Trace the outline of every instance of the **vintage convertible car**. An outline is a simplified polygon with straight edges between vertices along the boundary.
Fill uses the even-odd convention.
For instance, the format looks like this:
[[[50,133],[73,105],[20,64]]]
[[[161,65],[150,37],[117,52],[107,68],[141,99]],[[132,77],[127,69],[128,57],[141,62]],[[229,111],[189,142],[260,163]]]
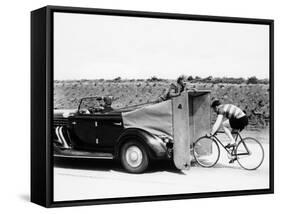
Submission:
[[[157,103],[151,103],[119,109],[114,109],[110,107],[112,97],[88,97],[81,99],[77,109],[73,110],[54,110],[53,128],[54,144],[54,157],[75,158],[108,159],[115,159],[120,160],[122,165],[128,172],[135,173],[140,173],[145,171],[149,165],[150,161],[154,159],[164,159],[173,160],[175,165],[179,169],[189,169],[191,158],[190,146],[194,141],[207,132],[210,128],[210,91],[196,92],[187,92],[170,100]]]
[[[137,173],[143,172],[148,166],[151,159],[171,159],[172,138],[167,135],[160,136],[150,133],[146,130],[135,127],[124,127],[122,114],[141,108],[150,104],[133,106],[128,108],[118,109],[104,108],[104,100],[112,99],[109,97],[87,97],[81,99],[77,110],[54,110],[53,130],[54,132],[54,157],[81,158],[104,159],[116,159],[120,160],[123,166],[128,172]]]

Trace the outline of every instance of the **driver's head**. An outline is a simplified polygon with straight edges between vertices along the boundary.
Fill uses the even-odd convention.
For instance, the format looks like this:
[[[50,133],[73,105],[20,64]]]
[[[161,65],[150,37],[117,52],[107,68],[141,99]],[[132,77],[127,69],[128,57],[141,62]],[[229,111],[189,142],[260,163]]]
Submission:
[[[211,105],[211,107],[216,113],[218,110],[218,106],[222,105],[221,104],[221,102],[217,99],[213,101]]]
[[[111,106],[112,102],[112,98],[108,96],[104,97],[104,102],[106,106]]]

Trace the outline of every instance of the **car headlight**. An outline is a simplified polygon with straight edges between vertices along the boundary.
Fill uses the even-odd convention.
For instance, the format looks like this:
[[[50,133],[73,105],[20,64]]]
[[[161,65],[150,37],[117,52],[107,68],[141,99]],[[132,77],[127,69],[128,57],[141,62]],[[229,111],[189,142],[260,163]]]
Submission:
[[[161,138],[164,143],[166,144],[172,142],[172,138],[171,140],[170,138],[166,136],[162,136]]]

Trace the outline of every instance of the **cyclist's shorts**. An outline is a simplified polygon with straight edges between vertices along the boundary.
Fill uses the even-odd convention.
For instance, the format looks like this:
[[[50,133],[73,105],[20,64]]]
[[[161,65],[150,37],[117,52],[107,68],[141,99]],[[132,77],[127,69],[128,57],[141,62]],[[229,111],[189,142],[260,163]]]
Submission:
[[[248,125],[248,117],[246,116],[244,116],[238,119],[234,118],[229,119],[230,124],[231,128],[235,129],[239,129],[237,130],[242,131],[245,127],[246,126]]]

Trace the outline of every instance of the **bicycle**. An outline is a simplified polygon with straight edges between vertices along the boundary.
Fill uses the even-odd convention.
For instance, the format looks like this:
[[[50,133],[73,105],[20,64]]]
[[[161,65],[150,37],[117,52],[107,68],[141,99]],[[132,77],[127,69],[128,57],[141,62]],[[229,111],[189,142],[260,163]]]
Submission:
[[[218,162],[220,155],[220,149],[219,145],[226,150],[229,157],[233,162],[237,161],[240,166],[244,169],[249,170],[254,170],[260,167],[264,159],[264,151],[263,147],[259,141],[254,138],[250,137],[242,138],[239,131],[231,132],[235,135],[235,145],[229,148],[221,142],[217,136],[218,133],[224,133],[223,131],[219,131],[211,136],[204,136],[199,138],[193,145],[193,153],[195,161],[201,166],[209,168],[214,166]]]

